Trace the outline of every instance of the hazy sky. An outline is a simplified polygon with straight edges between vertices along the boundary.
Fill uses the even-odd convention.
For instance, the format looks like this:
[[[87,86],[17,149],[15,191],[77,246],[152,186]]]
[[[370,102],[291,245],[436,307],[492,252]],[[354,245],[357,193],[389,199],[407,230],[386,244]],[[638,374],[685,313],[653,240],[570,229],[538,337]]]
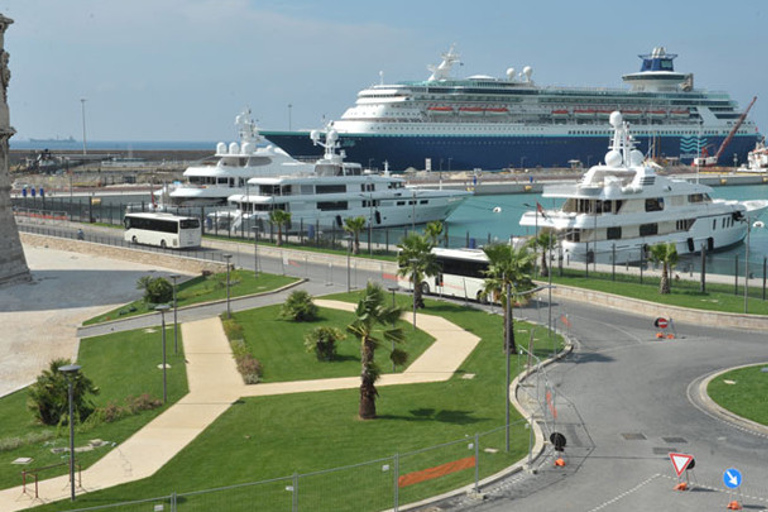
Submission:
[[[621,87],[621,74],[639,71],[640,55],[661,44],[677,55],[676,70],[695,73],[695,87],[730,92],[744,109],[754,95],[760,96],[751,115],[763,132],[768,130],[768,67],[764,58],[768,43],[768,4],[767,0],[610,2],[589,0],[512,1],[328,0],[0,0],[0,12],[16,21],[6,32],[5,47],[10,54],[12,77],[8,93],[12,123],[19,139],[47,137],[82,137],[81,98],[85,98],[87,140],[167,140],[214,141],[235,139],[234,116],[248,105],[264,129],[287,129],[290,103],[293,129],[321,127],[323,118],[336,119],[353,103],[359,90],[378,81],[382,70],[386,81],[427,79],[426,64],[438,64],[442,52],[455,42],[464,63],[453,75],[487,74],[502,77],[507,67],[533,66],[533,80],[542,85]]]

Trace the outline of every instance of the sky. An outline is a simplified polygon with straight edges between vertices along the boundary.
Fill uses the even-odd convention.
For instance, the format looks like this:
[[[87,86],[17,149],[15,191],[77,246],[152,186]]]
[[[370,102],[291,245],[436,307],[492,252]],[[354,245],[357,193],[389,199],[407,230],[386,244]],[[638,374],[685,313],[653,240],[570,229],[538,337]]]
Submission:
[[[5,33],[5,49],[10,55],[11,81],[7,93],[15,139],[60,137],[82,140],[84,116],[87,140],[148,141],[236,141],[235,116],[248,106],[262,129],[319,128],[354,104],[358,91],[379,81],[382,71],[385,83],[428,78],[427,64],[439,64],[441,54],[454,43],[464,65],[454,68],[454,77],[482,74],[503,77],[507,68],[533,67],[533,80],[540,85],[623,87],[620,75],[640,70],[640,55],[659,45],[677,54],[676,71],[693,72],[696,88],[729,92],[743,109],[755,95],[759,96],[750,116],[765,134],[768,129],[768,69],[764,57],[768,43],[768,3],[764,0],[611,2],[591,0],[545,2],[482,0],[389,0],[383,2],[363,0],[0,0],[0,13],[15,20]]]

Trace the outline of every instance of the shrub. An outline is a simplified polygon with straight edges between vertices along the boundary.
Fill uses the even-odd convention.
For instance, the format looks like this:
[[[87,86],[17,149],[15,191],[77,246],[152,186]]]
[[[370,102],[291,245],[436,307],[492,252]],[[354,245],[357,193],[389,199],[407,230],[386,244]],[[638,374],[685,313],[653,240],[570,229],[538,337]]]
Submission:
[[[153,278],[150,276],[144,276],[137,281],[137,288],[144,291],[144,300],[146,303],[155,304],[167,303],[173,300],[173,287],[169,281],[161,277]]]
[[[342,331],[335,327],[323,326],[314,329],[307,333],[304,338],[304,343],[308,352],[314,352],[319,361],[330,361],[335,359],[337,351],[336,342],[342,340],[346,337]]]
[[[262,374],[262,368],[260,362],[251,354],[249,353],[236,360],[237,364],[237,368],[246,384],[256,384],[260,382]]]
[[[286,301],[282,306],[280,313],[280,317],[290,319],[294,321],[311,321],[317,318],[319,308],[313,303],[311,295],[304,290],[296,290],[291,293]]]
[[[46,425],[57,425],[65,423],[68,418],[68,387],[67,378],[58,368],[72,363],[67,359],[54,359],[49,364],[49,368],[43,371],[34,384],[29,388],[28,407],[33,413],[37,421]],[[82,422],[93,412],[94,408],[90,396],[99,394],[99,389],[80,371],[73,376],[73,408],[75,416]]]

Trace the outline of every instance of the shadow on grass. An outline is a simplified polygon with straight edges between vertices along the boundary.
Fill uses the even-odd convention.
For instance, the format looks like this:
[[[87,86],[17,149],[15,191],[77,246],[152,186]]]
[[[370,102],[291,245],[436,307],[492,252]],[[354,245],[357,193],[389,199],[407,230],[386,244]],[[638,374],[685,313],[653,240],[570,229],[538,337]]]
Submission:
[[[471,416],[472,411],[454,410],[438,410],[431,408],[422,408],[409,411],[412,414],[407,416],[397,415],[379,415],[377,419],[385,419],[415,422],[428,421],[435,421],[460,425],[466,425],[488,420],[485,418],[478,418]]]

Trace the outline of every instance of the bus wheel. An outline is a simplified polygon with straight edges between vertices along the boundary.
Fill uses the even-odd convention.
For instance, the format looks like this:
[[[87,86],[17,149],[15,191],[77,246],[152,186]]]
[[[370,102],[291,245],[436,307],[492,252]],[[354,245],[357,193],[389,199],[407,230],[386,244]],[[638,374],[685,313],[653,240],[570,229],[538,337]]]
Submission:
[[[426,283],[422,283],[421,288],[422,293],[423,295],[427,295],[430,294],[430,288],[428,284]]]
[[[137,237],[135,236],[133,236],[131,240],[132,244],[138,244]]]
[[[482,304],[486,304],[488,303],[487,296],[481,292],[478,292],[476,296],[477,303],[478,302]]]
[[[161,248],[165,250],[167,247],[166,242],[163,238],[160,243]]]

